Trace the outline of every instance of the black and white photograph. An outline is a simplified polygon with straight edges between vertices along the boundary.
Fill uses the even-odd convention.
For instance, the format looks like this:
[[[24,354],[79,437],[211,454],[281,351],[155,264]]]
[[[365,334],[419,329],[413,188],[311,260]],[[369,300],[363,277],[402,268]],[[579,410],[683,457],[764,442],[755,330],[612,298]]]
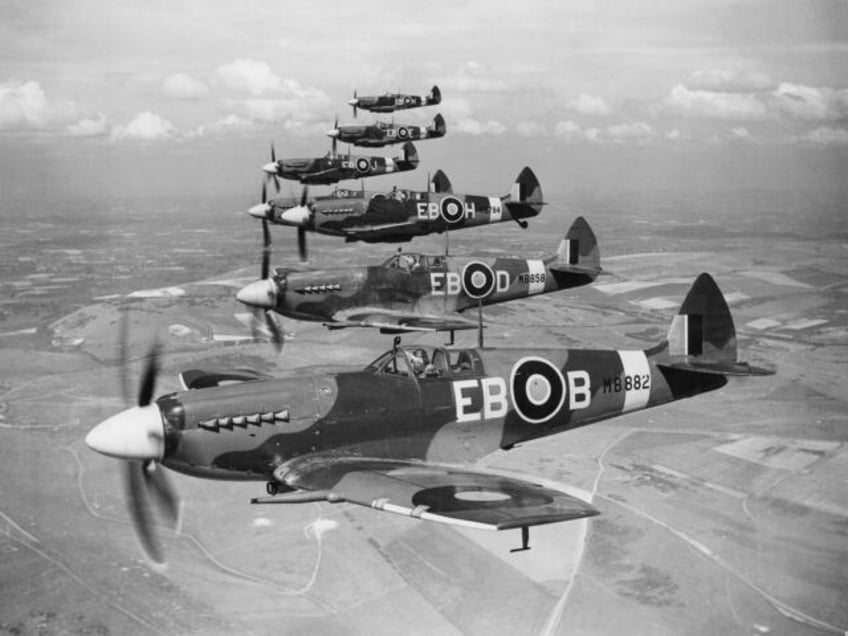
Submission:
[[[0,13],[0,636],[109,635],[557,636],[678,635],[811,636],[848,633],[848,0],[500,0],[311,2],[10,0]]]

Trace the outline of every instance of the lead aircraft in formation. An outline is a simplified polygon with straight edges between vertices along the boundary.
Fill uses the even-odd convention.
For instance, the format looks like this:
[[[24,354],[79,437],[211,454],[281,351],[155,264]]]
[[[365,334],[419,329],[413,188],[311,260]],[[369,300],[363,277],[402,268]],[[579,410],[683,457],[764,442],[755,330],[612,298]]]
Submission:
[[[388,92],[378,96],[358,96],[355,89],[353,97],[348,103],[353,109],[353,114],[356,118],[358,109],[361,109],[377,113],[385,113],[439,104],[441,100],[441,93],[438,86],[433,86],[429,94],[424,96]]]
[[[529,547],[529,527],[598,515],[591,504],[550,486],[473,467],[472,463],[497,450],[508,450],[521,443],[720,388],[733,376],[754,376],[772,373],[738,360],[734,323],[722,294],[709,274],[701,274],[691,287],[664,340],[645,350],[448,348],[416,345],[394,347],[360,370],[330,373],[300,369],[298,375],[279,379],[245,370],[188,370],[179,375],[184,389],[153,399],[159,361],[154,347],[143,373],[136,406],[110,417],[89,432],[85,441],[91,449],[124,462],[129,506],[143,547],[154,564],[165,560],[156,532],[155,508],[167,526],[178,524],[179,498],[161,466],[192,476],[220,480],[251,480],[265,482],[267,495],[252,499],[255,504],[293,504],[307,502],[343,502],[429,521],[484,530],[522,529],[521,550]]]

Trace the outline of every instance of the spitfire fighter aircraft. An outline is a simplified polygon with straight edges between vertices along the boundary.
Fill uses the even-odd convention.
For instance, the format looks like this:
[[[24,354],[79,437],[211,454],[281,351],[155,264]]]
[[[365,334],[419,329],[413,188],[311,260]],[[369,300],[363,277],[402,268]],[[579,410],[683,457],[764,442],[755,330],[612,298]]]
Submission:
[[[323,157],[313,158],[293,158],[277,160],[273,146],[271,152],[271,162],[263,166],[263,171],[276,180],[279,177],[286,179],[299,181],[304,184],[334,184],[340,181],[414,170],[419,165],[419,158],[414,145],[410,142],[405,143],[398,157],[384,157],[347,154],[336,154],[336,142],[334,138],[332,150]]]
[[[538,215],[544,205],[540,184],[530,168],[525,167],[518,176],[509,194],[502,196],[468,195],[454,194],[449,181],[442,171],[438,171],[433,180],[436,190],[423,192],[396,188],[388,192],[367,192],[363,190],[337,188],[331,194],[310,199],[305,189],[300,199],[282,198],[266,201],[266,192],[263,186],[262,202],[247,210],[250,215],[268,222],[297,227],[301,259],[306,259],[305,233],[309,231],[343,237],[348,241],[383,242],[404,242],[417,236],[513,220],[523,227],[528,225],[524,219]]]
[[[502,258],[479,259],[405,252],[396,254],[380,265],[366,267],[304,272],[287,272],[280,269],[240,290],[236,297],[243,303],[258,310],[271,311],[294,319],[320,321],[330,328],[357,327],[374,327],[388,333],[411,331],[439,331],[477,328],[477,322],[461,316],[459,312],[481,305],[488,305],[588,284],[601,272],[599,251],[594,234],[586,221],[580,216],[564,236],[556,253],[542,259]],[[268,266],[263,262],[262,272],[268,273]],[[266,249],[262,258],[268,258],[270,251]]]
[[[501,349],[400,346],[396,336],[394,347],[361,370],[330,373],[317,371],[276,379],[255,372],[219,370],[183,372],[180,377],[184,390],[153,398],[158,370],[157,347],[152,350],[143,373],[136,406],[112,416],[89,431],[85,441],[91,449],[124,462],[128,502],[143,547],[153,562],[163,562],[152,502],[170,526],[177,523],[179,500],[162,467],[200,478],[265,481],[267,495],[253,499],[252,503],[348,502],[369,509],[470,528],[496,530],[522,528],[522,550],[529,547],[529,527],[597,515],[591,504],[530,479],[505,476],[469,465],[492,452],[641,409],[648,408],[720,388],[730,376],[754,376],[774,373],[738,360],[734,323],[722,294],[709,274],[701,274],[691,287],[664,340],[647,350]]]
[[[387,92],[383,95],[358,97],[355,89],[353,97],[348,103],[353,109],[354,118],[358,115],[356,110],[361,109],[377,113],[385,113],[431,105],[435,105],[441,103],[441,94],[438,86],[433,86],[429,95],[422,96]]]
[[[429,126],[424,126],[400,124],[379,121],[371,125],[353,124],[347,124],[339,126],[337,122],[327,135],[339,141],[363,147],[379,147],[409,141],[443,137],[446,132],[446,123],[441,114],[437,114]]]

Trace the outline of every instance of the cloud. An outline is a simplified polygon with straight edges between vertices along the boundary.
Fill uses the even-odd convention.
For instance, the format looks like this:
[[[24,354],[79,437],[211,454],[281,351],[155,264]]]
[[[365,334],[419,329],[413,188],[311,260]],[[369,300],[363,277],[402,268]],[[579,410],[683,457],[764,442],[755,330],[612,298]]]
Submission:
[[[447,77],[440,81],[440,86],[450,91],[467,92],[499,92],[508,90],[508,84],[501,79],[490,76],[477,61],[469,61],[464,64],[451,76]]]
[[[810,87],[805,85],[782,82],[772,94],[776,103],[776,107],[780,112],[793,118],[817,121],[835,120],[848,118],[848,89],[836,90],[827,87],[821,88]]]
[[[212,134],[224,134],[246,130],[253,126],[253,122],[245,117],[233,114],[229,114],[223,118],[212,123],[199,126],[193,134],[195,136],[202,136]]]
[[[799,140],[819,145],[823,145],[848,144],[848,130],[826,127],[820,127],[800,137]]]
[[[665,97],[662,103],[662,109],[667,112],[687,117],[741,121],[750,121],[763,120],[769,118],[770,114],[764,103],[759,100],[755,95],[744,93],[730,93],[702,90],[691,90],[682,84],[678,84],[671,91],[669,95]]]
[[[625,123],[608,126],[605,133],[611,138],[616,140],[631,139],[644,139],[651,136],[653,131],[651,126],[644,122],[637,122],[633,123]]]
[[[81,137],[93,137],[108,136],[111,131],[111,127],[105,115],[99,114],[97,119],[86,118],[81,120],[66,127],[66,132],[72,136]]]
[[[149,111],[145,111],[138,114],[125,126],[115,126],[112,132],[112,138],[116,140],[128,139],[135,140],[158,140],[175,137],[177,131],[169,121]]]
[[[769,76],[761,72],[738,71],[723,69],[711,69],[709,70],[700,70],[693,73],[690,79],[686,84],[689,89],[730,93],[735,92],[746,92],[763,91],[772,88],[774,84]]]
[[[609,115],[612,111],[611,107],[603,98],[585,94],[581,94],[578,98],[567,103],[566,106],[568,109],[583,115]]]
[[[177,73],[169,76],[164,80],[161,89],[162,94],[170,98],[180,100],[194,100],[206,96],[209,92],[209,88],[203,83],[195,79],[184,73]]]
[[[39,82],[31,80],[26,82],[14,81],[0,83],[0,130],[53,130],[68,123],[78,116],[76,106],[71,102],[51,103]]]
[[[500,122],[493,120],[488,120],[483,122],[470,118],[465,118],[453,124],[452,129],[459,133],[475,135],[501,135],[508,129]]]
[[[568,138],[577,136],[582,133],[581,127],[576,123],[570,120],[566,121],[561,121],[556,124],[554,130],[555,135]]]
[[[226,88],[239,93],[244,93],[254,96],[261,96],[266,94],[279,92],[283,85],[281,78],[273,72],[267,63],[253,60],[238,59],[230,63],[219,66],[215,71],[216,76],[220,83]]]
[[[730,130],[731,135],[731,139],[737,141],[741,141],[751,143],[756,143],[757,139],[744,127],[735,127]]]
[[[527,137],[544,137],[548,134],[545,126],[537,122],[527,121],[519,121],[516,126],[516,131],[519,135]]]

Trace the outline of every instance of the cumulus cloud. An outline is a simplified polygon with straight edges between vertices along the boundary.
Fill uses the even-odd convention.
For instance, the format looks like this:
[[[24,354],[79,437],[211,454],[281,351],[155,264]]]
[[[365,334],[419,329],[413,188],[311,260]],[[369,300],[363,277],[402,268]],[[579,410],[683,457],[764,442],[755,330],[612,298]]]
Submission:
[[[777,109],[781,112],[793,118],[817,121],[835,120],[848,118],[848,89],[836,90],[827,87],[821,88],[810,87],[805,85],[782,82],[773,93]]]
[[[677,84],[662,102],[664,111],[683,116],[712,119],[746,121],[763,120],[770,116],[767,108],[755,95],[746,93],[730,93],[702,90],[691,90],[682,84]]]
[[[469,61],[462,65],[453,75],[440,80],[440,85],[449,90],[463,92],[500,92],[508,89],[508,83],[488,72],[477,61]]]
[[[128,139],[131,140],[159,140],[174,137],[176,134],[176,129],[169,121],[149,111],[145,111],[138,114],[125,126],[114,126],[112,133],[113,139],[118,140]]]
[[[74,103],[65,101],[56,103],[51,102],[39,82],[30,80],[25,82],[13,81],[0,83],[0,130],[46,130],[55,129],[68,123],[78,116]]]
[[[545,126],[537,122],[527,121],[519,121],[516,126],[516,130],[519,135],[527,137],[544,137],[548,134]]]
[[[773,83],[770,77],[763,73],[748,71],[736,71],[724,69],[712,69],[708,70],[700,70],[693,73],[690,79],[686,84],[689,89],[719,92],[746,92],[763,91],[773,87]]]
[[[86,118],[67,126],[65,131],[72,136],[81,137],[89,137],[108,136],[111,131],[111,127],[105,115],[99,114],[96,119]]]
[[[245,93],[255,96],[260,96],[265,94],[279,92],[282,87],[282,79],[275,73],[271,69],[267,63],[253,60],[238,59],[230,63],[219,66],[215,71],[216,76],[220,83],[226,88],[236,92]]]
[[[164,80],[161,89],[162,94],[169,98],[181,100],[194,100],[203,97],[209,93],[209,88],[202,82],[184,73],[177,73],[169,76]]]
[[[731,135],[731,139],[737,141],[741,141],[750,143],[754,143],[758,140],[744,127],[735,127],[730,130]]]
[[[482,122],[472,118],[468,118],[460,120],[453,125],[453,129],[457,132],[473,135],[502,135],[507,129],[503,124],[495,120],[489,120]]]
[[[193,134],[196,136],[202,136],[210,134],[223,134],[245,130],[253,126],[253,122],[245,117],[233,114],[229,114],[223,118],[212,123],[199,126]]]
[[[297,130],[320,120],[324,121],[331,101],[326,93],[316,88],[302,84],[296,80],[281,77],[272,71],[269,65],[260,61],[240,59],[230,63],[219,66],[214,73],[220,85],[237,95],[228,101],[230,114],[241,119],[264,123],[278,123],[291,130]]]
[[[612,111],[611,107],[603,98],[585,94],[581,94],[578,98],[567,103],[566,106],[569,110],[585,115],[609,115]]]
[[[653,131],[651,126],[644,122],[637,122],[633,123],[625,123],[608,126],[605,133],[611,138],[620,140],[625,139],[643,139],[651,136]]]
[[[568,138],[579,135],[582,131],[580,125],[570,120],[566,121],[561,121],[556,124],[554,130],[555,135]]]
[[[819,145],[848,144],[848,131],[841,129],[829,127],[820,127],[800,137],[799,140]]]

